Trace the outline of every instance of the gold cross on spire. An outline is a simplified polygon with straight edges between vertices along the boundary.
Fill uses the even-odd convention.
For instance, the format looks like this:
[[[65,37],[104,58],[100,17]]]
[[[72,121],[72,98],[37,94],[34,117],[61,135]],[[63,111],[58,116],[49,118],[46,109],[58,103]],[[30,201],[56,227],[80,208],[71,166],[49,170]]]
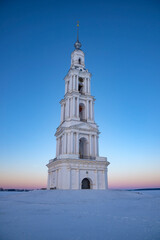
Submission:
[[[79,41],[79,21],[77,21],[77,41]]]
[[[74,45],[76,49],[80,49],[82,45],[81,44],[79,41],[79,21],[77,21],[77,40],[75,44]]]

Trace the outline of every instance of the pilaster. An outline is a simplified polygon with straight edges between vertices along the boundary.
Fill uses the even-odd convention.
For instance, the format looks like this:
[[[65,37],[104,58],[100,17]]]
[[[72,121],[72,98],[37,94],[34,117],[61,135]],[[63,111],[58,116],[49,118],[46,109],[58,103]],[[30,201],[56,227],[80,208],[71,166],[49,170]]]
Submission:
[[[90,154],[89,152],[90,156],[92,156],[92,135],[89,135],[89,144],[90,152],[89,150]]]
[[[97,156],[97,138],[95,134],[94,136],[94,144],[95,156]]]
[[[77,131],[76,136],[76,154],[79,155],[79,133]]]

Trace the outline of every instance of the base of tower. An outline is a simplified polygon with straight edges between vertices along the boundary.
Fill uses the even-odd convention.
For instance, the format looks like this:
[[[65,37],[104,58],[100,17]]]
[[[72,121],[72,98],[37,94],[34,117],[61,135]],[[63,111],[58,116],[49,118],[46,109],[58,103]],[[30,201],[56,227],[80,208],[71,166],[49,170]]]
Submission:
[[[81,189],[108,189],[108,184],[107,167],[110,163],[105,159],[107,158],[99,158],[97,158],[101,160],[76,159],[63,159],[59,160],[55,159],[50,161],[47,165],[48,169],[48,184],[47,189],[60,189],[67,190],[72,189],[76,190]]]

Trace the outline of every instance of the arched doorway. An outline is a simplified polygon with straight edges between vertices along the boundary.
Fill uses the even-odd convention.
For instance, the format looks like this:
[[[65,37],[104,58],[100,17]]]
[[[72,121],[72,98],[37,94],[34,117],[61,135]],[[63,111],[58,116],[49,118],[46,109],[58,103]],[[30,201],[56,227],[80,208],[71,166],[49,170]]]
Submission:
[[[84,178],[82,181],[81,188],[84,189],[90,189],[91,188],[89,179],[88,178]]]
[[[88,154],[88,143],[86,138],[82,137],[81,139],[80,137],[79,144],[79,152],[80,158],[85,159],[83,158],[87,158]]]

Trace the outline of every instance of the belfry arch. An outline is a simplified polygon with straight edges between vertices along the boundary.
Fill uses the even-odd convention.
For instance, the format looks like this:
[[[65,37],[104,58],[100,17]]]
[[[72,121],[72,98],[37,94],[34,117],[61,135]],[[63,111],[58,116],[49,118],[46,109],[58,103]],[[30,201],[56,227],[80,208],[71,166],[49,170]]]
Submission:
[[[88,142],[86,138],[83,137],[79,139],[79,155],[81,159],[87,158],[88,156],[89,149],[88,148]]]
[[[82,103],[80,103],[79,106],[79,115],[80,121],[85,121],[86,117],[85,116],[85,105]]]
[[[79,93],[81,93],[82,95],[83,91],[83,78],[79,77],[78,82],[78,89]]]

